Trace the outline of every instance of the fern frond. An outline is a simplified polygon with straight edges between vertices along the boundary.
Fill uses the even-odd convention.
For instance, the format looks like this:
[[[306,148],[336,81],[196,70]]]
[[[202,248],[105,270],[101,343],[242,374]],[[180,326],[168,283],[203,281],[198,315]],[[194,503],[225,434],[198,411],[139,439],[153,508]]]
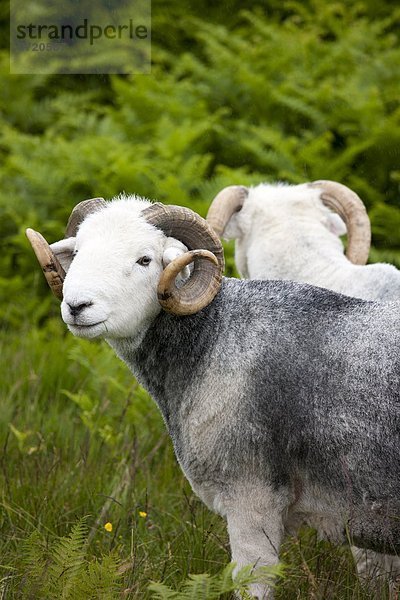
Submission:
[[[121,575],[118,570],[121,563],[115,555],[111,554],[103,557],[101,561],[96,560],[88,565],[86,571],[77,583],[75,590],[76,598],[81,598],[87,600],[115,600],[118,596],[120,589],[120,585]]]
[[[166,585],[158,582],[154,582],[150,584],[148,589],[155,593],[151,596],[156,600],[179,600],[180,596],[179,592],[173,590]]]
[[[75,600],[74,589],[80,577],[85,569],[85,549],[87,534],[86,518],[81,518],[73,527],[69,535],[60,539],[53,547],[52,556],[52,563],[49,569],[47,586],[50,597]]]
[[[38,531],[34,531],[23,543],[23,581],[20,589],[23,598],[31,600],[113,600],[118,597],[121,591],[122,575],[120,571],[120,560],[113,553],[103,556],[101,560],[93,560],[89,563],[86,557],[88,529],[85,516],[75,524],[68,535],[59,539],[48,547]]]
[[[39,531],[35,530],[31,534],[22,544],[22,560],[26,582],[24,586],[34,598],[38,598],[42,597],[40,591],[48,564],[48,549]]]
[[[223,594],[235,592],[240,592],[244,598],[247,594],[246,591],[249,585],[253,583],[261,583],[272,586],[275,578],[283,574],[283,569],[282,565],[278,565],[271,567],[260,567],[255,569],[252,565],[246,566],[239,570],[237,574],[233,575],[235,564],[230,562],[221,572],[214,575],[207,574],[189,575],[189,578],[185,580],[180,591],[176,591],[164,584],[153,582],[148,589],[156,594],[152,596],[157,600],[218,600]]]

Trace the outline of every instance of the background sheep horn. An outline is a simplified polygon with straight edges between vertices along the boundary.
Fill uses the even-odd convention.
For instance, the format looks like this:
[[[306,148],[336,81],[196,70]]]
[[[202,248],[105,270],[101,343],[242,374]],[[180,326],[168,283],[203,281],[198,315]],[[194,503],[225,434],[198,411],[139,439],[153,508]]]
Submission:
[[[160,303],[165,311],[178,315],[194,314],[209,304],[218,292],[221,285],[224,260],[222,246],[218,238],[204,219],[189,209],[177,206],[154,204],[143,211],[142,215],[151,224],[161,229],[167,237],[173,237],[179,240],[188,247],[189,253],[172,261],[161,277],[158,290]],[[180,289],[175,288],[175,278],[171,274],[177,269],[176,274],[194,260],[194,270],[188,282]],[[201,250],[206,252],[190,252]]]
[[[321,199],[323,203],[341,216],[346,223],[348,234],[348,245],[346,253],[347,258],[354,264],[363,265],[367,264],[371,240],[371,231],[370,222],[364,204],[356,193],[349,188],[339,183],[325,180],[311,182],[310,186],[322,189]]]
[[[219,192],[210,205],[206,220],[219,237],[222,237],[225,227],[234,213],[240,211],[248,194],[248,188],[241,186],[228,186]]]

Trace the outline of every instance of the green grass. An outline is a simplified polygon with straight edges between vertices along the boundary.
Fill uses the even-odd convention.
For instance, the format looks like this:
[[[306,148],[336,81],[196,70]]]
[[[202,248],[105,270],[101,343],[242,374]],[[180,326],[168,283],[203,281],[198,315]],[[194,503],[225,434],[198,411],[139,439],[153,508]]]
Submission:
[[[57,572],[57,547],[84,518],[85,542],[81,549],[85,571],[77,579],[88,579],[114,571],[115,597],[146,599],[153,596],[148,587],[151,581],[160,581],[177,590],[191,573],[219,573],[229,561],[229,549],[224,520],[208,511],[192,493],[176,462],[168,435],[156,406],[106,344],[75,339],[65,331],[58,317],[53,317],[42,328],[26,326],[19,331],[4,331],[1,336],[0,491],[0,594],[2,598],[55,598],[54,593],[35,587],[39,569],[35,562],[43,565],[44,573]],[[366,599],[371,598],[358,584],[349,550],[318,542],[312,532],[304,531],[298,539],[288,540],[281,552],[286,571],[277,586],[277,598]],[[109,598],[99,591],[93,595],[94,583],[91,594],[82,598]],[[26,561],[33,543],[33,566]],[[106,523],[112,523],[111,533],[103,527]]]
[[[192,494],[175,460],[171,444],[156,406],[137,385],[129,372],[105,344],[91,344],[65,336],[61,325],[55,319],[45,328],[4,334],[0,350],[2,358],[0,433],[0,528],[0,581],[7,576],[7,597],[25,597],[24,569],[21,560],[23,541],[36,530],[46,542],[66,535],[81,517],[87,516],[89,545],[86,552],[88,561],[115,552],[122,565],[124,589],[131,589],[130,597],[145,598],[151,596],[146,591],[150,580],[161,580],[174,585],[190,573],[220,570],[229,560],[224,527],[220,519],[208,511]],[[113,523],[112,533],[103,529],[106,522]]]

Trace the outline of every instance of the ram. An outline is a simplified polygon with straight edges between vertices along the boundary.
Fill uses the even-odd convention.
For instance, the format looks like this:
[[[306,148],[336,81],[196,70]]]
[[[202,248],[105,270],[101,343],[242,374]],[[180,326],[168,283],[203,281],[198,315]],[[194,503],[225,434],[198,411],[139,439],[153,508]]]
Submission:
[[[61,300],[61,316],[74,336],[106,339],[156,401],[173,442],[176,456],[193,489],[208,506],[226,518],[233,560],[240,565],[276,565],[283,534],[305,519],[338,544],[351,539],[359,546],[394,555],[400,551],[400,462],[398,458],[400,430],[400,313],[398,303],[380,304],[347,297],[320,288],[283,281],[249,281],[222,278],[223,252],[218,238],[204,220],[186,208],[160,205],[133,197],[107,203],[98,199],[78,204],[70,218],[65,239],[49,246],[41,235],[31,230],[26,231],[53,291]],[[171,237],[186,247],[171,263],[163,258]],[[250,592],[257,598],[271,598],[273,591],[261,584],[254,584]],[[176,275],[193,262],[193,270],[179,288],[175,284]]]
[[[212,202],[206,219],[219,236],[235,240],[235,254],[237,267],[242,277],[254,279],[287,279],[324,287],[350,296],[372,300],[400,300],[400,271],[391,265],[382,263],[366,265],[368,257],[371,237],[369,220],[362,201],[353,191],[341,184],[329,181],[318,181],[299,185],[273,184],[262,184],[255,187],[230,186],[221,191]],[[348,245],[346,256],[340,237],[348,231]]]

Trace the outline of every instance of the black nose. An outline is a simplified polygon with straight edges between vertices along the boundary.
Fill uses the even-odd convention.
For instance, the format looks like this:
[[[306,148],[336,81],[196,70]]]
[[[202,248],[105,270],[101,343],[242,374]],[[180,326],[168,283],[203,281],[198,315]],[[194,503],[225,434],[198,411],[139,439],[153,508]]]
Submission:
[[[87,307],[91,306],[93,304],[90,302],[86,302],[88,303],[83,303],[75,305],[74,305],[67,303],[69,307],[69,310],[72,316],[76,316],[80,313]]]

